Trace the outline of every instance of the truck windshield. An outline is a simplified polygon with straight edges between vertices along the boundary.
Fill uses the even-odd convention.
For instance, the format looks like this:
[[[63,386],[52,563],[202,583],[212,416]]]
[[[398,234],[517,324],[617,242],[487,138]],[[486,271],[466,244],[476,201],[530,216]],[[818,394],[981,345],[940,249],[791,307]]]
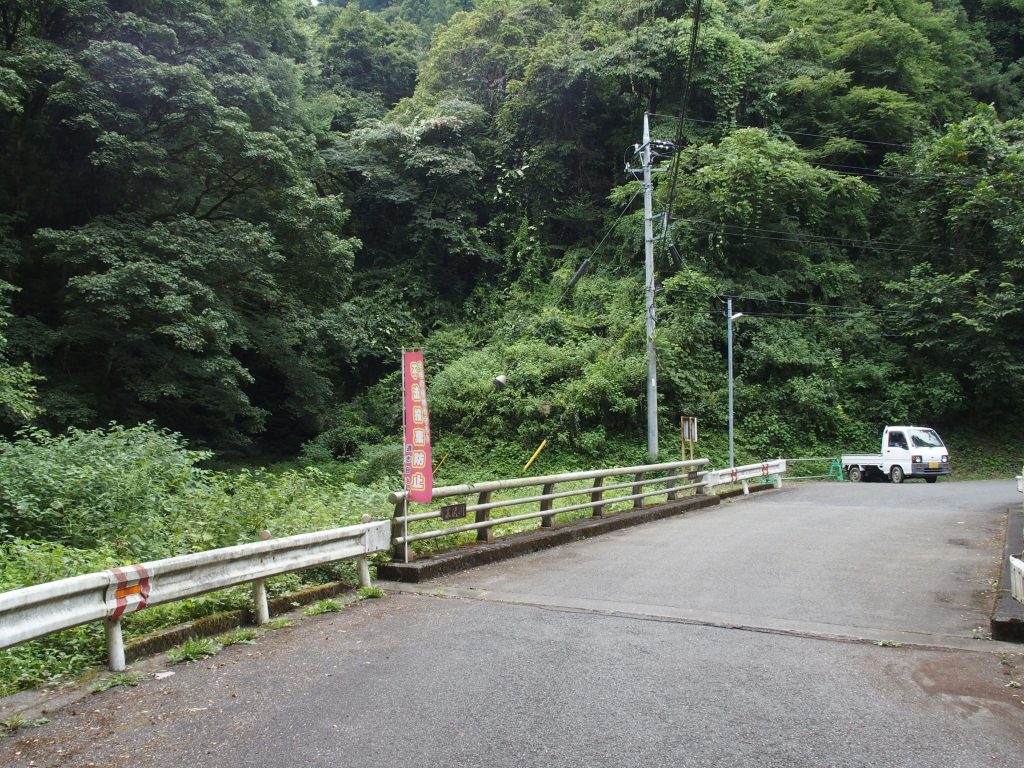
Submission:
[[[944,447],[942,440],[934,430],[916,430],[911,433],[911,440],[914,447],[940,448]]]

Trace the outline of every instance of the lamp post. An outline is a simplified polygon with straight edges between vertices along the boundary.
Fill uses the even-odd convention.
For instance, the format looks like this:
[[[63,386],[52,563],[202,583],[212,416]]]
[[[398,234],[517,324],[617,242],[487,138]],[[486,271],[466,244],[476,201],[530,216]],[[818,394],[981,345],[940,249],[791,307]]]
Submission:
[[[730,469],[735,468],[734,451],[734,408],[733,373],[733,334],[732,325],[734,320],[742,316],[742,312],[734,314],[732,310],[732,300],[730,297],[727,301],[727,346],[728,368],[728,430],[729,464]]]

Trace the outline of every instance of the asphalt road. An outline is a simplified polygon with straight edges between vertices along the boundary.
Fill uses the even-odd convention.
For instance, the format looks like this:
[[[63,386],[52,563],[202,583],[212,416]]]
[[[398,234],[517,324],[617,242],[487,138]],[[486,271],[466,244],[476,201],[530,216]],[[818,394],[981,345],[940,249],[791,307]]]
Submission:
[[[295,627],[266,634],[253,646],[233,646],[211,660],[175,669],[174,676],[88,697],[50,714],[51,723],[0,741],[0,766],[354,766],[394,764],[456,766],[1019,766],[1024,758],[1024,689],[1008,688],[1008,680],[1024,680],[1024,648],[981,639],[1007,506],[1021,502],[1012,481],[984,483],[795,485],[710,509],[469,572],[333,614],[302,619]]]

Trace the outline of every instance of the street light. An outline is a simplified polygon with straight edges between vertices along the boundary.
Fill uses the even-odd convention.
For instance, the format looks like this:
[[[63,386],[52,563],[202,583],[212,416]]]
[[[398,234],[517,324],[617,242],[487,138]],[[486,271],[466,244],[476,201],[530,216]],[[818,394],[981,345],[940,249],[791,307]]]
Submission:
[[[732,301],[730,297],[727,301],[727,345],[728,367],[728,429],[729,463],[730,470],[735,467],[734,452],[734,404],[733,381],[733,335],[732,326],[733,320],[743,316],[743,312],[732,313]]]

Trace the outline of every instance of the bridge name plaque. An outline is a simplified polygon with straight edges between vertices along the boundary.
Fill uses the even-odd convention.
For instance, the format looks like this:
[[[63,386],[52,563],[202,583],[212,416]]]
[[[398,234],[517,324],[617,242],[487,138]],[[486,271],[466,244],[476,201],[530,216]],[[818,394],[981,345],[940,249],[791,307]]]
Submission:
[[[466,509],[467,507],[466,503],[459,503],[443,506],[439,510],[441,520],[448,521],[459,519],[465,517],[467,513]]]

